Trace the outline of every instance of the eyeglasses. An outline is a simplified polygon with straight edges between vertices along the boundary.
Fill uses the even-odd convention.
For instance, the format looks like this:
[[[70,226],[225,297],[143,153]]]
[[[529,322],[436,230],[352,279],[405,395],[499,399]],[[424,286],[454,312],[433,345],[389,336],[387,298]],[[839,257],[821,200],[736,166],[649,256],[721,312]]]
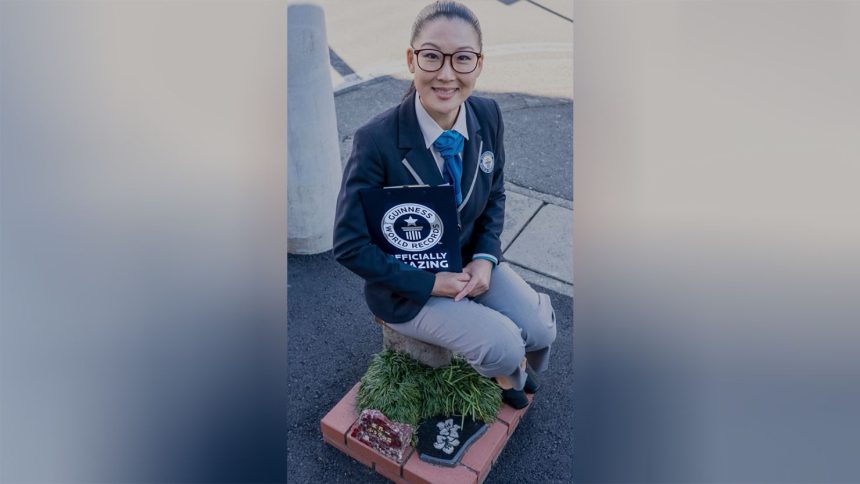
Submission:
[[[451,58],[450,64],[453,70],[458,73],[465,74],[471,73],[477,68],[478,60],[482,57],[481,53],[469,51],[458,51],[451,54],[445,54],[439,50],[431,49],[420,49],[414,50],[419,68],[427,72],[435,72],[442,69],[446,56]]]

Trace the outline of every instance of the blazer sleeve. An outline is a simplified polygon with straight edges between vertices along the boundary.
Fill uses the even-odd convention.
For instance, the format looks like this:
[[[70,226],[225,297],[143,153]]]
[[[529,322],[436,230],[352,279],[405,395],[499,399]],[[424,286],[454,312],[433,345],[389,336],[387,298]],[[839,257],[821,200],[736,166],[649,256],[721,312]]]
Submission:
[[[435,281],[435,275],[431,273],[404,263],[384,252],[371,241],[364,212],[359,195],[359,190],[366,188],[381,187],[385,185],[385,172],[384,161],[369,129],[361,128],[354,134],[353,149],[346,166],[338,199],[335,220],[333,247],[334,256],[337,261],[370,283],[380,284],[400,295],[423,305],[430,297]]]
[[[498,118],[498,129],[496,134],[494,171],[487,203],[483,211],[475,221],[475,248],[474,253],[484,253],[492,255],[501,262],[501,245],[500,236],[504,227],[505,205],[504,172],[505,155],[503,138],[504,132],[504,125],[498,103],[493,102]]]

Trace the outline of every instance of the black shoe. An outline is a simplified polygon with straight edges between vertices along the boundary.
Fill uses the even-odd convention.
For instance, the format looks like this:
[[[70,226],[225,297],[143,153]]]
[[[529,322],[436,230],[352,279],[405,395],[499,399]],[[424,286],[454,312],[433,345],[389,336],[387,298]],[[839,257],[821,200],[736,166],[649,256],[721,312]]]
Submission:
[[[503,402],[509,405],[515,409],[521,409],[526,407],[529,405],[529,401],[524,391],[520,390],[511,389],[507,389],[502,391],[502,398]]]
[[[536,374],[532,370],[527,368],[526,372],[527,374],[527,378],[523,389],[526,393],[533,394],[540,388],[540,382]]]

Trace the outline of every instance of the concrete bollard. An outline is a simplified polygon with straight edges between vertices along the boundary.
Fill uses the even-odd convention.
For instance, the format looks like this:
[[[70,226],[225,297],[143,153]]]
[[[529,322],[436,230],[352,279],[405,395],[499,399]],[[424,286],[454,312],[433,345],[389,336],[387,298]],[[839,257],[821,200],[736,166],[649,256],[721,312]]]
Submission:
[[[342,175],[335,109],[323,9],[313,4],[290,4],[287,11],[288,49],[288,101],[288,252],[296,254],[315,254],[332,249],[332,236],[337,196]]]

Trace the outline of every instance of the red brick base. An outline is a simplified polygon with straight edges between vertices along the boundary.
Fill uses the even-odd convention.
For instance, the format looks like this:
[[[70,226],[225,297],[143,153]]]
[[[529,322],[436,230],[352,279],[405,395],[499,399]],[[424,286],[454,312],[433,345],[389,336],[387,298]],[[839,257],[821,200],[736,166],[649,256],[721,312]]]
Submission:
[[[498,420],[489,426],[486,432],[470,446],[456,468],[438,466],[421,461],[414,449],[409,450],[403,464],[398,464],[348,435],[358,416],[355,403],[359,385],[358,382],[320,422],[324,441],[387,478],[397,483],[424,484],[445,483],[456,484],[465,483],[480,484],[486,479],[493,465],[522,417],[528,409],[516,410],[504,404],[497,416]],[[528,395],[530,402],[533,396]]]

